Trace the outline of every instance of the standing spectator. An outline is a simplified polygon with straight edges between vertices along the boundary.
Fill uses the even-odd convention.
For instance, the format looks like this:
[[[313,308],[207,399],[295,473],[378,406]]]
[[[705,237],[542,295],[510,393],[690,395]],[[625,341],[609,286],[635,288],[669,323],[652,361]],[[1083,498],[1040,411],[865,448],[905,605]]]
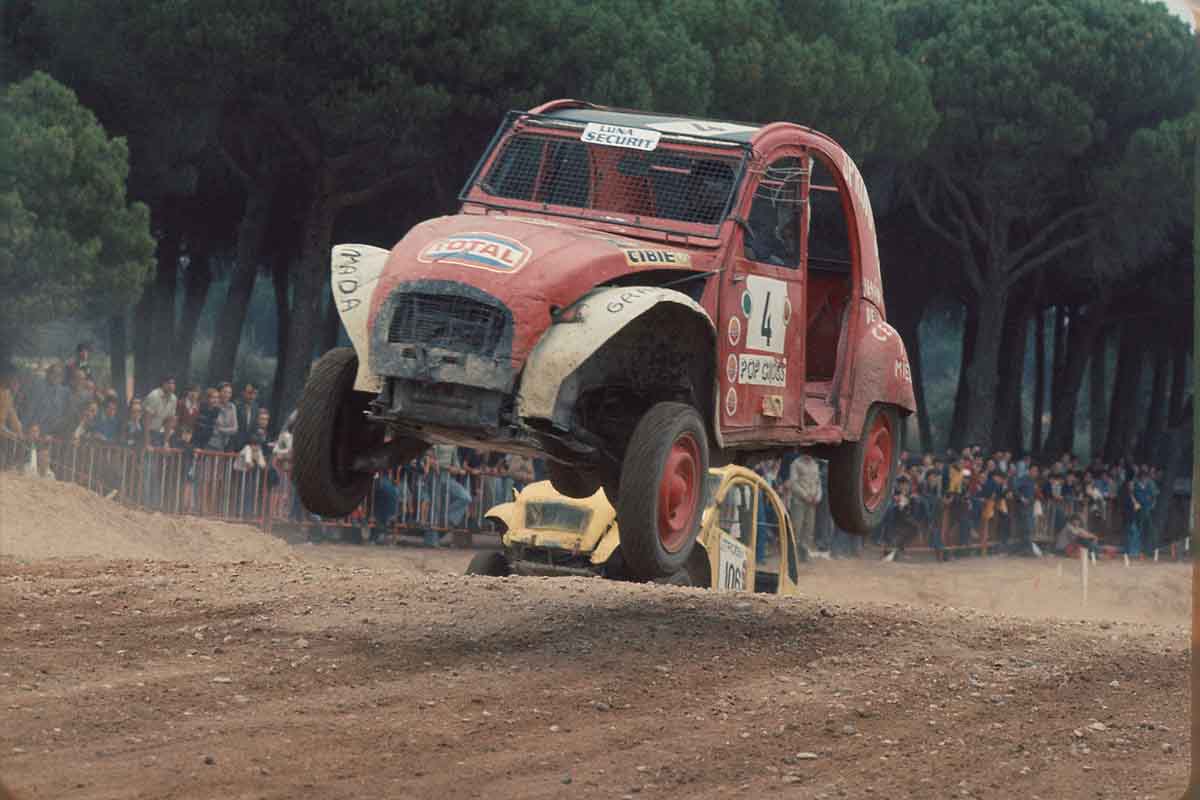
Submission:
[[[819,466],[814,458],[808,452],[801,452],[791,463],[786,488],[789,496],[788,507],[802,559],[808,561],[815,557],[816,553],[813,536],[816,510],[822,498],[822,491]]]
[[[200,409],[200,392],[199,387],[193,384],[188,387],[178,401],[175,413],[180,429],[187,428],[194,428]]]
[[[537,479],[536,463],[527,456],[514,454],[508,457],[507,466],[507,471],[512,480],[512,489],[518,492]]]
[[[202,450],[209,449],[220,450],[224,448],[215,445],[213,441],[219,416],[221,409],[220,394],[216,388],[208,388],[204,400],[199,408],[193,428],[193,444],[195,448]]]
[[[183,493],[181,511],[185,513],[196,511],[196,500],[197,478],[195,467],[195,447],[193,443],[193,428],[185,426],[180,428],[177,446],[181,453],[180,460],[180,470]]]
[[[1134,489],[1134,481],[1126,480],[1120,491],[1119,502],[1125,524],[1125,553],[1132,558],[1140,555],[1142,546],[1140,531],[1138,524],[1138,513],[1141,508]]]
[[[70,432],[70,436],[74,443],[79,444],[83,439],[103,438],[100,434],[95,431],[95,424],[99,413],[97,404],[93,401],[86,404],[80,414],[79,420]]]
[[[176,384],[173,376],[167,376],[162,381],[159,387],[150,392],[143,401],[143,411],[149,415],[149,427],[152,432],[157,432],[161,430],[164,422],[167,418],[175,415],[178,404],[178,399],[175,393]]]
[[[58,435],[68,438],[72,436],[81,419],[85,409],[89,403],[94,402],[94,391],[89,392],[87,385],[88,379],[83,371],[77,371],[72,374],[70,392],[68,396],[64,416],[60,418],[57,430]]]
[[[239,428],[237,408],[232,401],[233,388],[231,383],[225,382],[219,386],[220,398],[218,407],[219,411],[214,432],[209,442],[210,449],[217,450],[230,450],[236,446]]]
[[[434,509],[441,502],[443,510],[445,526],[451,529],[463,529],[470,500],[470,494],[458,478],[464,473],[456,445],[439,445],[429,448],[434,451],[437,476],[434,482]]]
[[[889,561],[895,561],[903,551],[910,540],[919,533],[922,511],[919,500],[911,494],[911,480],[906,473],[901,472],[896,479],[892,505],[886,512],[884,525],[887,532],[886,543],[889,549],[884,558]]]
[[[88,379],[92,378],[92,374],[90,364],[90,357],[92,350],[92,346],[90,342],[85,341],[78,344],[76,348],[75,355],[66,362],[66,375],[67,381],[73,385],[75,374],[83,374]]]
[[[1145,553],[1152,553],[1157,546],[1153,523],[1153,511],[1157,498],[1157,488],[1151,478],[1149,468],[1143,465],[1139,470],[1137,479],[1133,486],[1133,493],[1137,503],[1136,520],[1142,546]]]
[[[255,428],[255,423],[259,410],[257,399],[257,388],[251,384],[245,384],[240,399],[235,403],[238,429],[241,434],[242,443],[247,443]]]
[[[942,561],[948,560],[942,534],[944,511],[944,506],[942,497],[941,476],[940,470],[931,470],[926,473],[920,492],[920,500],[923,506],[922,513],[928,534],[929,546],[934,550],[936,559]]]
[[[15,370],[10,367],[2,367],[0,371],[0,431],[8,432],[19,436],[24,432],[21,421],[17,414],[15,394],[16,376]]]
[[[1013,493],[1016,504],[1016,519],[1021,540],[1018,552],[1027,553],[1034,553],[1033,549],[1035,526],[1034,505],[1037,498],[1037,489],[1039,473],[1039,468],[1035,465],[1029,465],[1025,474],[1015,480]]]

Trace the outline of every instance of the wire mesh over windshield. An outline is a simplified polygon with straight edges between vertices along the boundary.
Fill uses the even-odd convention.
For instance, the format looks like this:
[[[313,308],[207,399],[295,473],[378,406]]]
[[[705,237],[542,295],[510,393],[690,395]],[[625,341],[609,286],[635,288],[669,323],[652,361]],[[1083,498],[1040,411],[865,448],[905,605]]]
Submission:
[[[662,144],[651,152],[581,142],[577,137],[523,130],[502,141],[500,153],[475,184],[491,204],[508,205],[505,200],[537,204],[551,213],[572,215],[572,209],[601,213],[579,214],[591,218],[617,217],[621,223],[643,227],[672,229],[671,222],[712,227],[713,236],[730,208],[741,169],[741,152],[723,156]]]

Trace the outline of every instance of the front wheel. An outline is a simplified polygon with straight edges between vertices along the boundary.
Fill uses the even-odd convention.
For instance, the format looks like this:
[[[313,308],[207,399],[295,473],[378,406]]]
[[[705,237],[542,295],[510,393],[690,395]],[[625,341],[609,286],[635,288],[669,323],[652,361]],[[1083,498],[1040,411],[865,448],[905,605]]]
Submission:
[[[674,575],[684,569],[694,549],[705,498],[705,481],[708,469],[707,431],[699,414],[691,405],[674,402],[662,402],[655,405],[640,419],[631,437],[622,462],[617,505],[621,552],[627,572],[633,579],[650,580]]]
[[[511,571],[508,560],[503,552],[493,551],[484,551],[476,554],[469,563],[465,575],[479,575],[501,577],[509,575]]]
[[[837,527],[848,533],[864,535],[881,524],[890,502],[901,450],[899,418],[894,407],[876,404],[870,408],[865,420],[863,433],[858,441],[845,443],[834,450],[829,469],[829,496],[830,512]]]
[[[342,517],[353,511],[366,496],[371,487],[372,473],[351,470],[350,466],[355,453],[383,442],[383,427],[367,423],[363,416],[371,395],[353,391],[358,365],[357,355],[352,348],[337,348],[324,354],[312,368],[299,403],[294,432],[294,450],[292,476],[302,504],[310,512],[326,517]]]

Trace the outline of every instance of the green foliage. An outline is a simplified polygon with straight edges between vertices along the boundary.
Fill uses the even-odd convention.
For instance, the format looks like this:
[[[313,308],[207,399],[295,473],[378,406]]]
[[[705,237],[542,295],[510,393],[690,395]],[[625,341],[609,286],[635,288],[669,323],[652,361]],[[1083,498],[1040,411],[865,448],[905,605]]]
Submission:
[[[72,315],[102,314],[136,299],[152,265],[155,244],[149,233],[149,210],[143,203],[126,203],[128,153],[124,140],[109,138],[90,111],[78,104],[75,94],[44,73],[36,73],[23,81],[9,86],[0,98],[0,338],[26,326]]]

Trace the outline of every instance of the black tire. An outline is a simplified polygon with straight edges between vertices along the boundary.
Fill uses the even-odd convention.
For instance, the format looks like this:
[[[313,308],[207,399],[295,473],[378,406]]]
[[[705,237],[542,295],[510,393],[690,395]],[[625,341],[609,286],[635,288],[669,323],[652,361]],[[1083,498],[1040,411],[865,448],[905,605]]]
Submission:
[[[623,458],[620,480],[620,495],[616,504],[623,560],[629,577],[638,580],[650,580],[672,576],[684,568],[694,549],[704,505],[708,460],[707,432],[699,414],[691,405],[675,402],[660,402],[652,407],[639,421],[630,439]],[[683,493],[671,509],[660,509],[660,496],[668,491],[664,483],[668,469],[676,476],[674,493]]]
[[[564,496],[576,499],[585,499],[591,497],[600,487],[600,482],[592,473],[584,471],[553,461],[546,461],[547,476],[556,491]]]
[[[683,586],[708,589],[712,587],[710,568],[706,553],[702,547],[694,548],[685,568],[666,578],[660,578],[656,582],[668,585]]]
[[[902,446],[899,417],[894,407],[877,404],[870,408],[864,421],[864,429],[858,441],[844,443],[833,452],[829,468],[829,501],[831,516],[838,527],[848,533],[864,535],[881,524],[890,504]],[[876,468],[886,466],[888,473],[879,480],[868,479],[867,461],[875,464]],[[887,452],[873,452],[881,444],[875,433],[882,428],[887,431],[888,443]]]
[[[466,570],[466,575],[481,575],[497,577],[510,575],[510,570],[507,558],[503,552],[497,551],[484,551],[476,554],[471,560]]]
[[[358,365],[357,355],[352,348],[337,348],[326,353],[312,368],[299,403],[294,430],[294,450],[292,476],[302,504],[310,512],[326,517],[346,516],[361,503],[371,488],[372,474],[352,471],[347,467],[355,452],[383,440],[383,428],[367,425],[362,416],[371,398],[369,394],[354,392],[353,387]]]

